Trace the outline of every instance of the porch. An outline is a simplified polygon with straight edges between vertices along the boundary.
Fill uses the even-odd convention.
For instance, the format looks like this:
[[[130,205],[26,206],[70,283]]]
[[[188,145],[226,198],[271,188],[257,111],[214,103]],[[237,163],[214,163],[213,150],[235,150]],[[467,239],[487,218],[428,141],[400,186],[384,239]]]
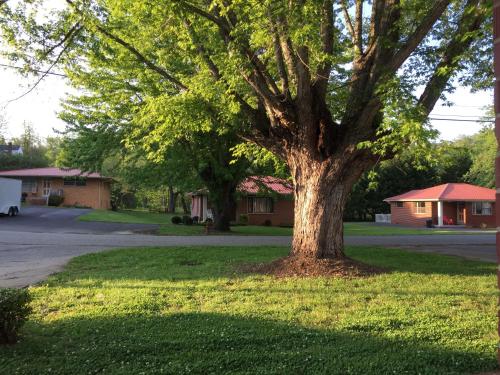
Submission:
[[[436,202],[432,202],[432,215],[433,225],[439,227],[452,227],[467,226],[467,206],[466,202],[460,201],[438,201]]]

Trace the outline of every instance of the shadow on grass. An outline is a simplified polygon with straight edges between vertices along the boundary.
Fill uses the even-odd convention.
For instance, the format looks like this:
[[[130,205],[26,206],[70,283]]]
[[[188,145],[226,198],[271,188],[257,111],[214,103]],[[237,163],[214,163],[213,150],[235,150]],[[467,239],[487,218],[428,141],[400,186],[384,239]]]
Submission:
[[[68,374],[109,373],[117,374],[192,373],[206,374],[211,373],[250,373],[367,374],[409,373],[414,374],[440,374],[471,373],[495,369],[494,348],[484,354],[447,348],[437,342],[433,344],[415,339],[399,339],[385,338],[365,329],[353,327],[350,331],[319,330],[273,321],[219,314],[198,313],[162,315],[152,309],[149,315],[134,315],[114,317],[70,318],[47,324],[30,323],[25,327],[23,340],[16,346],[0,348],[0,373],[43,374],[47,373]]]

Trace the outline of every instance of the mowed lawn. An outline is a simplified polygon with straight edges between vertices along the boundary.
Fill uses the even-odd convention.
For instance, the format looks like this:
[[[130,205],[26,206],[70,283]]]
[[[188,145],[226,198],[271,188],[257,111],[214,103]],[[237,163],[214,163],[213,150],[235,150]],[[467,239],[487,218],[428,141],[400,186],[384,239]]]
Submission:
[[[392,272],[362,279],[300,278],[277,279],[272,277],[238,272],[238,265],[256,262],[268,262],[287,253],[285,248],[192,247],[188,248],[138,248],[86,255],[72,260],[63,272],[52,277],[43,285],[31,288],[35,313],[22,331],[23,337],[18,345],[0,347],[0,374],[289,374],[467,374],[493,370],[496,363],[497,295],[495,265],[430,254],[418,254],[382,248],[348,248],[348,254],[357,259],[386,268]]]
[[[158,224],[159,228],[158,233],[164,235],[200,235],[205,233],[205,229],[203,225],[194,225],[190,226],[182,225],[175,225],[171,223],[171,218],[175,215],[133,210],[110,211],[108,210],[94,210],[78,218],[82,221],[97,221],[127,223]],[[413,228],[408,228],[386,225],[378,225],[374,223],[346,222],[344,225],[345,235],[351,236],[354,235],[366,236],[379,235],[411,235],[434,234],[440,235],[453,234],[469,234],[488,233],[488,231],[462,231],[441,229]],[[231,229],[231,234],[236,235],[267,235],[288,236],[292,235],[293,228],[248,225],[246,226],[233,226]]]

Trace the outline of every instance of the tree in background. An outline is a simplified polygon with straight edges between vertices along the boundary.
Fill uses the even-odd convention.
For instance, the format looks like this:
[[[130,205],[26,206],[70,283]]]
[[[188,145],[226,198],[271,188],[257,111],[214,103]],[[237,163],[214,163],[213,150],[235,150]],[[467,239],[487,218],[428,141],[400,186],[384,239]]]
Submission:
[[[51,160],[46,156],[52,146],[44,143],[34,129],[33,125],[27,122],[23,122],[23,133],[18,137],[12,138],[8,141],[14,144],[22,146],[23,154],[16,154],[0,153],[0,170],[7,170],[29,168],[33,168],[46,167],[51,165]],[[52,152],[56,153],[59,151],[54,151]]]
[[[493,126],[486,126],[478,133],[468,137],[464,137],[456,142],[471,150],[472,164],[465,176],[465,181],[482,186],[490,188],[495,188],[495,160],[497,152],[497,143],[493,128]]]
[[[227,124],[239,135],[268,149],[286,160],[294,181],[295,225],[291,255],[314,261],[319,258],[344,258],[342,215],[350,192],[360,177],[380,160],[392,158],[410,145],[425,143],[430,134],[426,125],[427,117],[440,97],[452,88],[452,78],[458,77],[463,83],[472,83],[485,60],[490,61],[490,43],[485,43],[491,30],[491,0],[342,1],[334,4],[333,0],[279,1],[152,1],[146,2],[117,0],[99,1],[75,1],[46,24],[38,24],[36,16],[29,12],[30,3],[23,3],[16,8],[3,4],[1,23],[7,39],[16,49],[15,58],[24,58],[30,68],[44,62],[65,64],[69,75],[76,70],[87,70],[88,62],[79,61],[92,50],[97,50],[111,68],[119,54],[123,63],[118,70],[125,73],[138,63],[145,69],[127,78],[126,83],[134,87],[138,81],[149,80],[158,91],[158,95],[143,93],[135,100],[143,102],[140,109],[158,124],[167,124],[181,132],[207,125],[207,121],[191,122],[192,111],[202,112],[204,120],[210,119],[215,134],[223,134]],[[150,132],[150,138],[165,136],[163,132]],[[415,97],[416,87],[423,87],[422,93]],[[42,57],[35,62],[33,56]]]

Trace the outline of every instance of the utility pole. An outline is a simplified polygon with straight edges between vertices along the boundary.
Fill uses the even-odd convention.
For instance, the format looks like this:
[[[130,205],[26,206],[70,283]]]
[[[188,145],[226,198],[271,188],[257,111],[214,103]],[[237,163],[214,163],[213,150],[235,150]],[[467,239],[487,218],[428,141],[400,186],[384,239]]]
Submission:
[[[493,11],[494,17],[493,35],[494,49],[494,73],[495,77],[494,88],[495,129],[497,144],[500,144],[500,0],[494,0],[494,7]],[[499,202],[500,192],[500,148],[497,147],[497,152],[495,161],[496,183],[496,203]],[[497,264],[500,264],[500,234],[499,230],[500,226],[500,208],[497,203],[496,206],[496,223],[497,229],[496,240]],[[500,289],[500,265],[497,269],[497,284]],[[497,360],[500,366],[500,345],[497,351]],[[500,311],[499,313],[498,332],[500,337]]]

